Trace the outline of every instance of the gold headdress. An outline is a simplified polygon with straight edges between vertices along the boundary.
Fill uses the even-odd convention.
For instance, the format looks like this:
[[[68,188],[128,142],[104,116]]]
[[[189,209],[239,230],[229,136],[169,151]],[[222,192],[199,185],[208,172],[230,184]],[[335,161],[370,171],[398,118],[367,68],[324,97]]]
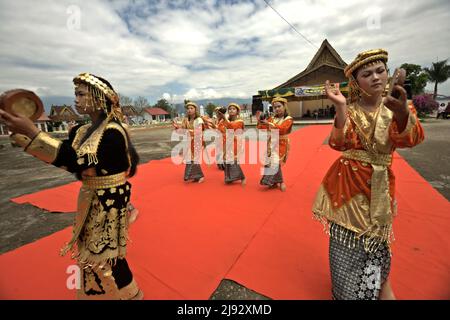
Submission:
[[[359,53],[355,59],[344,69],[344,74],[349,80],[349,93],[350,101],[353,102],[357,100],[362,92],[365,92],[359,86],[354,76],[354,72],[360,68],[364,66],[374,64],[379,62],[383,62],[386,64],[388,60],[388,52],[383,49],[373,49],[375,50],[370,50]]]
[[[239,114],[241,110],[241,109],[239,105],[236,103],[230,103],[227,108],[228,109],[231,107],[235,107],[238,111]]]
[[[194,102],[193,102],[190,101],[185,104],[185,108],[186,110],[188,106],[193,106],[195,109],[195,118],[201,117],[200,116],[199,109],[197,104]]]
[[[189,107],[187,106],[191,106],[195,107],[196,110],[198,110],[198,105],[194,102],[188,102],[185,104],[185,108]]]
[[[280,102],[284,104],[284,106],[287,106],[287,99],[280,97],[276,97],[274,98],[273,98],[271,103],[272,105],[276,102]]]
[[[272,105],[272,107],[275,102],[279,102],[283,104],[285,108],[285,116],[289,115],[288,104],[287,106],[288,102],[287,99],[282,97],[277,97],[273,98],[271,103]]]
[[[119,98],[116,92],[100,79],[93,75],[89,73],[81,73],[73,79],[74,84],[78,85],[82,83],[87,84],[89,92],[94,100],[95,105],[100,106],[105,113],[109,118],[115,118],[122,122],[124,118],[120,106],[119,102]],[[107,98],[111,103],[111,108],[112,109],[108,110],[106,102]]]

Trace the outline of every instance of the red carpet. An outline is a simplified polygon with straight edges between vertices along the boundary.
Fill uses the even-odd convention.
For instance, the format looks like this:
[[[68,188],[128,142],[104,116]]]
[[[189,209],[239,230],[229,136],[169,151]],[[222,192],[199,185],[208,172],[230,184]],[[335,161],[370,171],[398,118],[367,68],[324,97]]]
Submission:
[[[232,279],[260,293],[275,299],[330,299],[330,283],[328,265],[328,239],[323,232],[320,223],[313,221],[310,209],[316,191],[328,167],[339,154],[322,144],[329,132],[330,126],[309,126],[291,134],[292,146],[289,162],[282,172],[288,187],[286,194],[276,190],[265,190],[259,186],[259,165],[244,165],[243,169],[247,177],[248,185],[243,189],[239,184],[227,186],[223,184],[223,174],[213,166],[203,166],[206,179],[203,184],[185,184],[182,180],[184,167],[174,165],[169,158],[139,166],[138,174],[133,180],[133,203],[140,209],[141,215],[130,231],[129,263],[147,299],[208,299],[223,278]],[[399,217],[395,223],[396,240],[393,251],[392,283],[399,299],[449,299],[450,295],[449,202],[439,194],[402,159],[398,155],[393,166],[397,176],[399,210]],[[60,258],[57,254],[61,245],[71,237],[69,228],[0,256],[0,299],[74,299],[75,293],[66,288],[66,268],[73,263],[69,258]],[[18,202],[28,202],[51,211],[74,212],[78,185],[70,185],[47,190],[15,199]]]
[[[77,195],[81,185],[79,181],[71,183],[62,186],[44,190],[34,193],[26,195],[11,199],[11,201],[19,204],[28,203],[32,204],[37,207],[42,208],[48,211],[53,212],[75,212],[77,209]]]
[[[330,291],[331,287],[328,262],[328,239],[323,232],[321,224],[311,218],[311,206],[323,175],[339,154],[327,146],[322,146],[291,189],[286,194],[284,201],[280,202],[267,222],[229,273],[227,277],[274,299],[330,299]],[[396,153],[394,163],[394,170],[397,178],[398,216],[394,224],[395,240],[393,246],[391,281],[396,296],[400,299],[450,299],[450,237],[447,232],[450,228],[450,203],[435,190]]]

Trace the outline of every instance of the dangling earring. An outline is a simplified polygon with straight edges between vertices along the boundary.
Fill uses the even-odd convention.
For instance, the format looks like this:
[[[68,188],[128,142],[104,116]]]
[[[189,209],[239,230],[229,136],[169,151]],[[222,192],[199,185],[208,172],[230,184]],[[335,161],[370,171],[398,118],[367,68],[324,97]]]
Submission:
[[[361,94],[361,92],[359,86],[353,76],[350,77],[349,86],[349,97],[351,102],[355,102],[356,101],[360,98]]]

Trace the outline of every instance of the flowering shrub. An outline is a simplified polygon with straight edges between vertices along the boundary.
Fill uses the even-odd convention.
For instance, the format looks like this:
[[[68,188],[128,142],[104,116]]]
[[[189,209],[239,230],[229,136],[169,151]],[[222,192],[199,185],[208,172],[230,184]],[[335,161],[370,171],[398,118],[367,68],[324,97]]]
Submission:
[[[434,100],[433,100],[431,95],[423,94],[425,95],[418,95],[413,98],[413,104],[416,109],[419,116],[422,117],[433,112],[433,111],[438,109],[439,103]]]

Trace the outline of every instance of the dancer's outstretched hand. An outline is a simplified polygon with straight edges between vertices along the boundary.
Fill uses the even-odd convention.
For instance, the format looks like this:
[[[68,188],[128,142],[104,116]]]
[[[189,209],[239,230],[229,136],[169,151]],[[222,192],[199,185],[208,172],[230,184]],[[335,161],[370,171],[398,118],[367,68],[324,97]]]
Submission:
[[[347,115],[347,105],[345,95],[344,97],[339,88],[339,83],[337,83],[335,88],[331,88],[329,80],[327,80],[325,84],[325,92],[327,96],[336,106],[336,110],[335,127],[339,129],[344,127]]]
[[[409,114],[409,110],[407,106],[407,95],[406,91],[403,87],[399,85],[395,85],[394,90],[399,92],[400,94],[399,98],[398,99],[388,95],[384,100],[384,105],[388,108],[393,112],[395,116],[399,117],[403,117]]]
[[[24,134],[30,138],[34,138],[40,131],[29,118],[22,116],[17,116],[9,113],[1,109],[0,110],[0,120],[4,122],[10,131],[14,133]]]
[[[339,88],[339,83],[337,83],[335,88],[332,88],[330,84],[329,80],[326,80],[325,87],[325,92],[329,100],[330,100],[335,104],[337,108],[341,108],[345,106],[346,106],[346,99],[341,92]]]
[[[173,120],[172,119],[172,124],[175,129],[179,129],[181,127]]]

